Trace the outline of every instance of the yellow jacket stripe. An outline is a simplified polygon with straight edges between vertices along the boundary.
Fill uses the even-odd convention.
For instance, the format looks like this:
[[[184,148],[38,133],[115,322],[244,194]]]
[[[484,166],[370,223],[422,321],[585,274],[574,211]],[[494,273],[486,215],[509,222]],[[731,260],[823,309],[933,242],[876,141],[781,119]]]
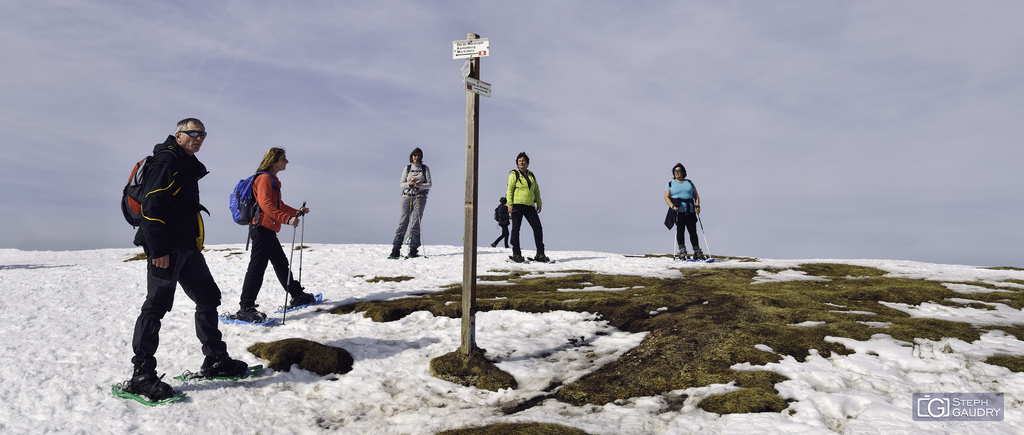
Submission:
[[[167,190],[173,187],[175,183],[175,181],[173,177],[177,175],[176,171],[172,176],[171,183],[165,187],[153,190],[153,191],[146,193],[145,198],[152,194],[162,191]],[[147,220],[154,221],[162,223],[166,225],[166,222],[160,219],[152,218],[145,215],[145,210],[141,210],[142,217]],[[175,191],[174,194],[175,195],[179,192]],[[141,209],[141,203],[139,208]]]

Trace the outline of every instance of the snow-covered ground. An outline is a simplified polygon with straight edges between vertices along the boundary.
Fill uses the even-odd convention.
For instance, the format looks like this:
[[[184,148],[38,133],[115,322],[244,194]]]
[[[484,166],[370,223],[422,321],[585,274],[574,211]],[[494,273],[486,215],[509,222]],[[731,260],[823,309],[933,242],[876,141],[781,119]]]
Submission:
[[[337,316],[308,309],[289,316],[286,324],[273,327],[220,325],[232,355],[251,364],[266,363],[245,351],[252,343],[299,337],[346,349],[356,360],[351,373],[324,377],[305,371],[273,372],[242,382],[169,383],[189,395],[185,402],[151,408],[110,395],[110,385],[128,378],[130,367],[132,328],[146,290],[143,261],[123,262],[141,251],[132,249],[53,252],[0,250],[0,359],[0,433],[260,433],[380,433],[423,434],[490,423],[528,421],[551,422],[576,427],[593,434],[733,433],[817,434],[822,433],[918,434],[926,433],[1024,434],[1024,375],[980,362],[990,355],[1024,355],[1024,342],[1000,332],[989,332],[973,344],[957,340],[899,342],[881,334],[866,342],[832,338],[857,353],[827,358],[814,354],[802,362],[788,357],[766,367],[792,379],[777,385],[783,397],[795,400],[783,413],[724,415],[706,413],[695,406],[703,397],[733,390],[731,385],[717,385],[598,406],[577,407],[551,400],[521,412],[505,416],[501,409],[541,394],[547,385],[572,381],[613,360],[641,341],[644,335],[621,332],[590,314],[567,312],[537,314],[503,311],[477,314],[477,342],[500,367],[517,378],[519,389],[494,392],[454,385],[429,375],[428,361],[460,347],[460,321],[419,312],[392,323],[375,323],[358,314]],[[308,290],[324,293],[327,307],[363,300],[394,298],[461,282],[462,247],[425,246],[426,259],[386,260],[389,245],[314,245],[303,253],[302,279]],[[555,264],[515,264],[507,262],[507,250],[480,248],[478,274],[493,270],[556,271],[567,269],[649,276],[679,276],[678,268],[727,267],[787,269],[808,262],[830,261],[875,267],[902,276],[940,281],[969,300],[973,293],[992,290],[965,282],[998,283],[1006,291],[1024,291],[1024,285],[1002,282],[1007,279],[1024,280],[1024,272],[890,260],[765,260],[757,262],[681,263],[665,258],[638,258],[599,252],[550,251]],[[1003,392],[1006,408],[1003,422],[915,422],[910,412],[914,392]],[[175,309],[164,319],[157,368],[170,376],[200,367],[202,360],[192,321],[193,303],[179,290]],[[212,246],[205,256],[225,296],[221,311],[235,310],[248,257],[239,245]],[[1024,324],[1023,312],[997,303],[994,310],[954,309],[936,304],[891,307],[916,315],[981,324]],[[283,303],[283,293],[268,271],[259,302],[268,312]],[[760,273],[755,281],[806,279],[801,273]],[[414,276],[403,282],[367,282],[372,277]],[[670,406],[671,397],[688,396],[682,408]],[[765,369],[741,363],[736,369]],[[575,346],[569,341],[582,336],[588,338]]]

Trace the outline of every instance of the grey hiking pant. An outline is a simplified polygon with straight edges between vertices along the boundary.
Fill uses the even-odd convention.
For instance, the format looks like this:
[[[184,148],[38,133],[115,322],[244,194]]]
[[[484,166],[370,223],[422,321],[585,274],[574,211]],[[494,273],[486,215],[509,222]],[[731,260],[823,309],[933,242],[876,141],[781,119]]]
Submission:
[[[393,242],[393,250],[398,252],[405,237],[407,229],[410,237],[410,251],[417,251],[421,244],[420,233],[420,226],[421,220],[426,203],[428,197],[422,196],[402,197],[400,218]]]

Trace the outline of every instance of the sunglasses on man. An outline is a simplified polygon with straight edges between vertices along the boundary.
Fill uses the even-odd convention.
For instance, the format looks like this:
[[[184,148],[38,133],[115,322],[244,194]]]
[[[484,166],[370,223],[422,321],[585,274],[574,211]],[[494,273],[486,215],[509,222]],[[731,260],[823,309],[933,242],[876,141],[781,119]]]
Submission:
[[[207,137],[207,132],[203,131],[195,130],[188,130],[186,131],[182,131],[182,133],[186,134],[191,137],[194,138],[200,138],[205,139],[206,135]]]

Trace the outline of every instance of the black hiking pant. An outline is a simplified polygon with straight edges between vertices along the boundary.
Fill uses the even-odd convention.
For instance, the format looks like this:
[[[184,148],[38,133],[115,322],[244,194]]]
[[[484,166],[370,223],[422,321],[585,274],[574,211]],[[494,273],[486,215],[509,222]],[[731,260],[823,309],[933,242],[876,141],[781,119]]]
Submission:
[[[504,240],[504,247],[509,249],[509,227],[507,223],[503,225],[498,225],[501,227],[502,233],[492,244],[492,246],[497,246],[498,242]]]
[[[512,223],[511,238],[511,243],[513,251],[513,256],[522,256],[520,245],[520,230],[523,218],[526,219],[533,231],[536,249],[536,256],[544,255],[543,232],[542,225],[535,207],[519,204],[513,204],[514,210],[511,216]]]
[[[679,249],[681,250],[685,249],[685,232],[689,232],[690,238],[690,242],[694,252],[696,252],[699,248],[699,238],[696,231],[697,227],[697,214],[690,212],[688,213],[676,213],[676,241]]]
[[[291,272],[288,259],[280,243],[276,232],[257,224],[252,234],[252,248],[249,265],[244,279],[241,293],[240,306],[242,308],[254,306],[264,280],[264,276],[268,263],[272,265],[278,280],[281,284],[293,298],[303,293],[303,288],[298,281],[289,276]]]
[[[134,374],[155,373],[157,364],[155,356],[159,343],[159,333],[163,316],[172,309],[177,284],[180,284],[186,295],[196,304],[195,319],[196,336],[202,344],[202,353],[209,357],[219,358],[227,356],[226,345],[218,328],[217,308],[221,301],[221,293],[212,276],[202,253],[194,250],[177,250],[170,253],[170,266],[165,269],[155,267],[147,256],[147,296],[136,323],[132,343],[134,354],[132,361],[134,368]]]

